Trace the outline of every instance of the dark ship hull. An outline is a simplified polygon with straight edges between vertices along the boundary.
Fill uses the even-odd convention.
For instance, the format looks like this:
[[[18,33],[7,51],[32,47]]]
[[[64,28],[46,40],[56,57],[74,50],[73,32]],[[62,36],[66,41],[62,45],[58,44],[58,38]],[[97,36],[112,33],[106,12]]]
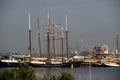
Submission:
[[[0,62],[0,67],[18,67],[19,65],[19,63],[17,62]]]
[[[57,64],[53,64],[49,63],[43,64],[31,63],[30,62],[30,66],[35,67],[71,67],[69,66],[73,65],[73,67],[80,67],[80,64],[83,62],[81,61],[73,61],[64,63]]]

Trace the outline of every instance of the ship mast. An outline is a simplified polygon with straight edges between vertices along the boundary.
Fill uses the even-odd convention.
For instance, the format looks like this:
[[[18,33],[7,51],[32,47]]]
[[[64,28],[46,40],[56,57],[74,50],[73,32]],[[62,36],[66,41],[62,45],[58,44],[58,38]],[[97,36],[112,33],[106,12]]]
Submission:
[[[41,47],[40,34],[40,30],[39,21],[39,17],[37,17],[38,27],[38,40],[39,52],[41,58],[42,56],[42,52]]]
[[[55,33],[55,27],[56,27],[61,24],[52,23],[51,27],[52,26],[53,33],[52,31],[52,37],[53,45],[53,49],[54,59],[56,56],[56,45],[55,41],[60,39],[55,39],[55,35],[56,31]],[[59,32],[58,31],[58,33],[59,33]]]
[[[53,43],[53,47],[54,59],[56,56],[56,50],[55,47],[56,49],[55,44],[55,33],[54,35],[55,31],[54,29],[55,25],[53,22],[53,33],[52,37]]]
[[[67,58],[69,58],[68,51],[68,31],[67,18],[67,14],[66,17],[66,32],[65,30],[66,34],[66,48]]]
[[[32,54],[31,45],[31,30],[30,17],[30,13],[28,13],[29,26],[29,45],[28,49],[29,51],[29,55],[32,56],[32,55],[31,52]]]
[[[61,33],[62,36],[61,36],[62,48],[62,62],[63,62],[64,50],[64,44],[63,39],[64,41],[64,36],[63,25],[61,28],[62,35]]]
[[[118,54],[119,50],[119,41],[118,40],[119,36],[120,35],[116,34],[116,45],[115,54]]]
[[[47,56],[49,62],[50,59],[50,21],[49,12],[48,14],[48,22],[47,35],[47,51],[48,55]]]

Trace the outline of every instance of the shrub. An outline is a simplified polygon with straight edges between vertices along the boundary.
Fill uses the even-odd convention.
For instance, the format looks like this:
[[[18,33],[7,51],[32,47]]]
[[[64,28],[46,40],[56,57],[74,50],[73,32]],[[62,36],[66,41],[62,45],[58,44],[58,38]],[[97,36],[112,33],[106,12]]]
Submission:
[[[74,80],[74,78],[70,73],[66,72],[61,72],[61,76],[60,76],[59,80]]]
[[[0,72],[0,80],[36,80],[36,77],[34,73],[34,70],[26,66],[20,66],[22,67],[11,69],[5,69]]]
[[[21,65],[21,63],[19,68],[16,68],[12,69],[14,68],[9,69],[5,69],[0,71],[0,80],[74,80],[74,78],[70,73],[66,72],[61,72],[60,75],[56,74],[50,75],[51,76],[44,75],[46,76],[37,78],[35,75],[35,74],[34,70],[27,65],[25,64],[26,65]]]

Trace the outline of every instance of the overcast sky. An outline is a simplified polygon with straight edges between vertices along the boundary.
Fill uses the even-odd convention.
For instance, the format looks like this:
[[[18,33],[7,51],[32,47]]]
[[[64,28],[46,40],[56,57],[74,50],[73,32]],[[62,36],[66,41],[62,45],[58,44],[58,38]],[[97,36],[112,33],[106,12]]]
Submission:
[[[28,41],[28,13],[29,11],[31,15],[31,19],[32,39],[32,45],[33,47],[37,46],[36,33],[37,35],[37,16],[39,16],[40,17],[41,35],[44,36],[43,32],[47,23],[47,14],[49,11],[50,15],[50,18],[55,22],[61,24],[65,27],[65,17],[66,13],[68,15],[69,35],[69,46],[72,47],[77,47],[77,43],[79,43],[81,49],[84,49],[84,47],[89,45],[106,44],[111,48],[109,49],[114,49],[115,43],[115,35],[118,33],[120,36],[120,0],[0,0],[0,53],[13,52],[27,53]],[[44,40],[43,37],[42,40]],[[120,38],[119,41],[120,43]]]

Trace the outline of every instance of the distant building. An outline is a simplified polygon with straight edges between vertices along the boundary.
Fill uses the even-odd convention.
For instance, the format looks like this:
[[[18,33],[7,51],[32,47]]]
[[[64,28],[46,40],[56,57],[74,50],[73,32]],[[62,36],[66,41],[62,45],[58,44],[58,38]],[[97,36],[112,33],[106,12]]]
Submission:
[[[94,53],[107,54],[108,54],[108,49],[109,49],[107,45],[105,44],[101,44],[103,45],[98,45],[94,47]]]

